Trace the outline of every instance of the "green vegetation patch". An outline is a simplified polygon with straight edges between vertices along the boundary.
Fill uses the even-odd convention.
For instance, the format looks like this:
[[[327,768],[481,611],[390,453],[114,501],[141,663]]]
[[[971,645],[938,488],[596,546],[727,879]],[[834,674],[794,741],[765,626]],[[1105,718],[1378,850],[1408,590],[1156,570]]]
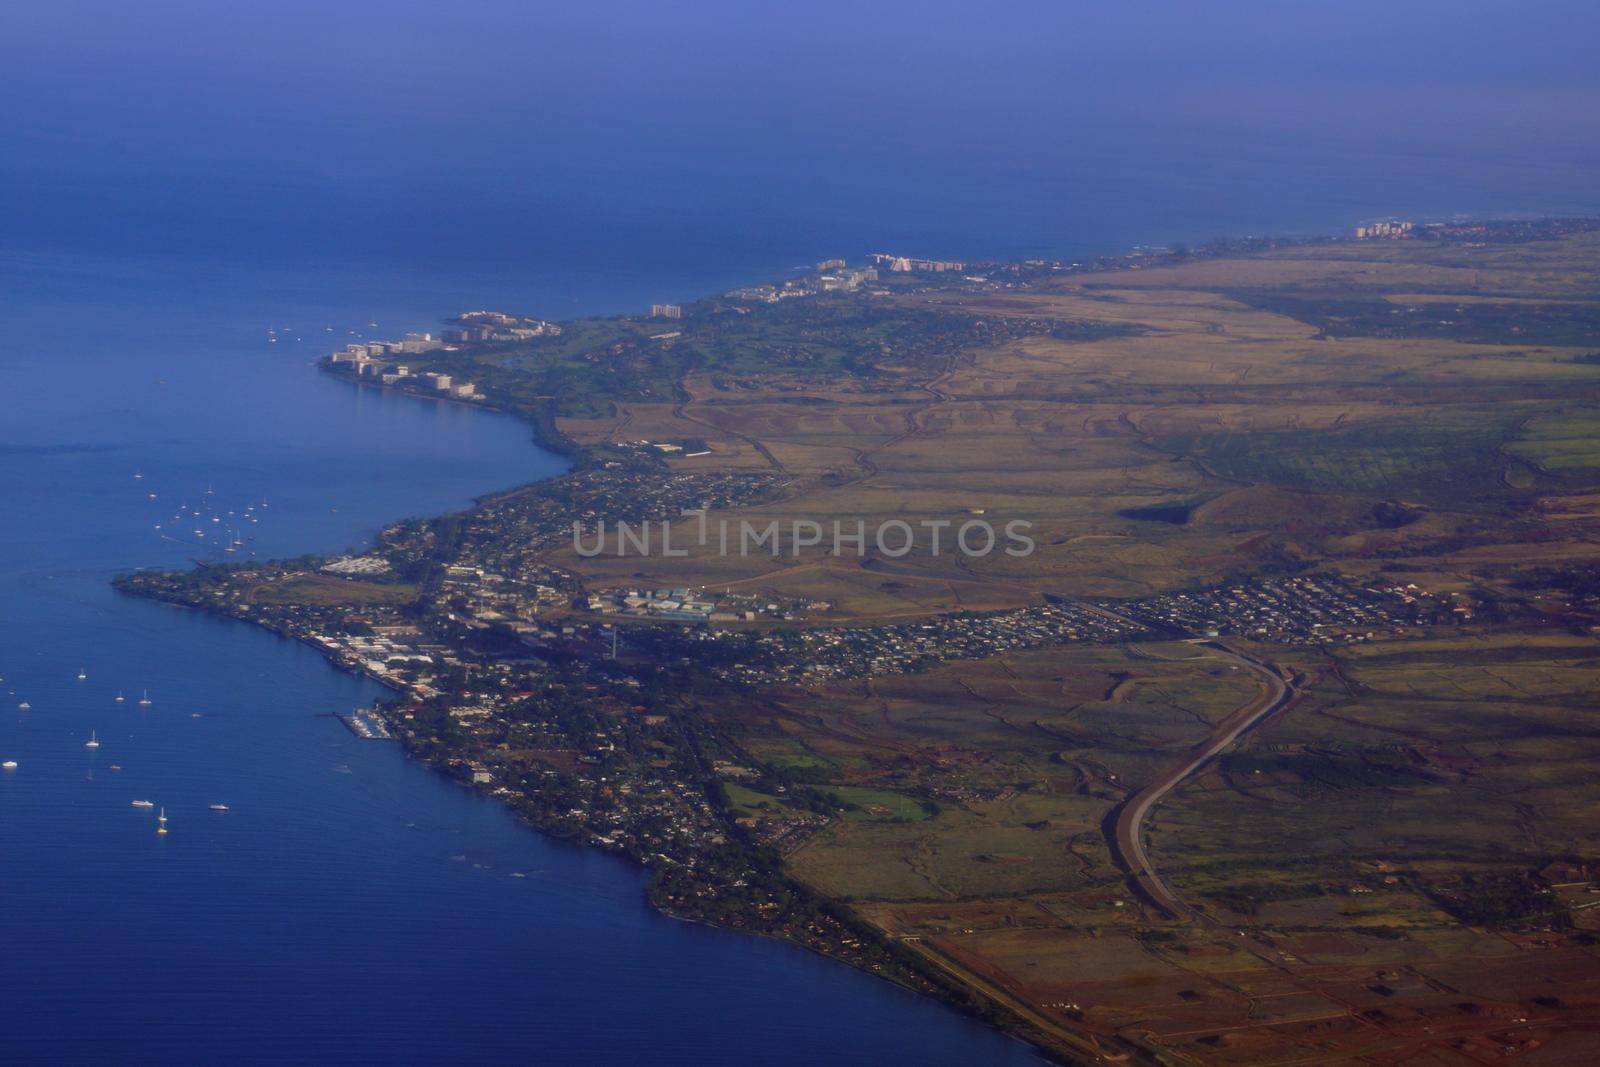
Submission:
[[[763,813],[773,814],[793,811],[776,796],[733,783],[724,783],[724,788],[730,805],[741,815],[753,815]]]
[[[842,786],[829,789],[845,808],[845,817],[859,821],[920,821],[929,817],[929,812],[921,801],[903,794],[867,788]]]
[[[679,385],[688,374],[715,375],[723,383],[780,374],[797,379],[831,383],[850,378],[872,380],[923,367],[967,348],[991,346],[1026,334],[1042,334],[1075,343],[1140,332],[1134,325],[1091,322],[1018,322],[941,309],[908,307],[843,296],[813,296],[764,305],[727,305],[715,299],[693,305],[680,320],[645,320],[627,317],[582,319],[564,323],[561,334],[510,343],[478,344],[453,351],[435,351],[410,361],[418,369],[444,372],[473,383],[499,400],[526,405],[549,402],[560,416],[595,417],[617,402],[677,402],[686,399]]]
[[[1245,304],[1306,323],[1330,337],[1409,338],[1444,339],[1471,343],[1585,346],[1600,343],[1600,303],[1569,301],[1540,301],[1420,300],[1409,302],[1403,297],[1393,298],[1272,292],[1231,292],[1227,295]]]
[[[1363,423],[1335,430],[1228,432],[1155,438],[1157,447],[1197,459],[1216,474],[1238,481],[1292,488],[1343,491],[1437,499],[1481,494],[1499,487],[1495,450],[1511,430],[1509,416],[1495,412],[1466,410],[1440,413],[1432,418]]]
[[[1488,872],[1468,874],[1449,884],[1430,887],[1429,894],[1442,908],[1461,921],[1474,925],[1497,926],[1548,925],[1565,928],[1571,921],[1565,906],[1530,874],[1523,872],[1512,873]]]
[[[1229,776],[1269,775],[1278,781],[1287,776],[1306,788],[1341,789],[1367,787],[1406,786],[1432,781],[1430,777],[1413,765],[1400,747],[1368,747],[1358,749],[1330,750],[1305,750],[1289,752],[1255,751],[1227,754],[1218,761],[1221,768]]]
[[[1570,473],[1600,468],[1600,409],[1582,408],[1536,418],[1530,421],[1516,440],[1507,445],[1508,451],[1546,470],[1559,473]]]

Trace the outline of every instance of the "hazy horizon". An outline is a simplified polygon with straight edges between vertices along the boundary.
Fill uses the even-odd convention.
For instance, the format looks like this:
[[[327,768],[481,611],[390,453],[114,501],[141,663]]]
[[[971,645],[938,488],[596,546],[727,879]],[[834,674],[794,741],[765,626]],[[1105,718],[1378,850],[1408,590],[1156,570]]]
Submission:
[[[10,136],[0,160],[0,250],[300,263],[330,258],[395,266],[565,264],[580,272],[620,265],[665,275],[882,246],[961,256],[1063,255],[1244,232],[1303,233],[1383,214],[1521,214],[1600,211],[1600,83],[1587,56],[1600,13],[1576,3],[1408,5],[1131,4],[1108,8],[1029,4],[989,13],[970,5],[821,5],[802,14],[707,3],[664,11],[643,3],[531,7],[495,0],[440,6],[364,1],[327,10],[313,3],[116,5],[15,3],[0,14],[0,112]]]

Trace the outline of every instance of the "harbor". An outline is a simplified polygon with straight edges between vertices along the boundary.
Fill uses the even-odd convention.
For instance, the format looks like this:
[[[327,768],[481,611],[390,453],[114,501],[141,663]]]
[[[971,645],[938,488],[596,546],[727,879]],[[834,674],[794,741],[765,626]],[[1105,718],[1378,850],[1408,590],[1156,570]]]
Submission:
[[[385,721],[370,709],[357,709],[347,714],[339,714],[335,716],[354,734],[359,738],[367,740],[396,740]]]

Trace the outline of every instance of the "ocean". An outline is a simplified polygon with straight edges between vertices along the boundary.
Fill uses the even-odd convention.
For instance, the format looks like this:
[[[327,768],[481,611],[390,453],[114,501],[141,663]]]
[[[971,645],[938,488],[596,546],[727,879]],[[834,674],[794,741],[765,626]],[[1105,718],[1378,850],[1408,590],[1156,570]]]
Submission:
[[[563,470],[509,417],[353,387],[318,374],[313,359],[351,339],[428,329],[462,308],[490,307],[551,317],[633,310],[775,276],[816,260],[879,251],[954,258],[1073,257],[1222,235],[1336,232],[1368,218],[1559,214],[1600,211],[1600,101],[1589,51],[1600,17],[1589,5],[1463,0],[1438,19],[1422,5],[1134,4],[1105,7],[1020,3],[998,13],[945,3],[816,6],[378,2],[131,5],[21,1],[0,9],[0,739],[0,876],[0,1057],[13,1063],[360,1062],[1025,1063],[1030,1050],[940,1006],[800,950],[660,918],[643,905],[641,872],[607,855],[550,841],[382,743],[360,742],[328,715],[371,700],[374,686],[331,669],[313,650],[245,626],[115,594],[115,573],[214,558],[276,557],[360,546],[386,521],[462,507],[474,496]],[[194,509],[244,542],[244,554],[221,557],[217,529],[194,535]],[[170,833],[161,839],[138,798],[165,807]]]

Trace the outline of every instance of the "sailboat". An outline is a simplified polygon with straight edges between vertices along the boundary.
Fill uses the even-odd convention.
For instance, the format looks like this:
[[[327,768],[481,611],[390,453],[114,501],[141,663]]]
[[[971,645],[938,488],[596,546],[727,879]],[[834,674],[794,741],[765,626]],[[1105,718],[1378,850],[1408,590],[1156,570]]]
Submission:
[[[99,742],[98,742],[96,733],[92,729],[91,734],[91,739],[85,743],[85,748],[96,749],[101,746]]]
[[[151,701],[148,696],[148,692],[146,689],[138,702],[138,704],[142,706],[147,706],[151,704]]]
[[[124,702],[125,698],[120,690],[115,697],[114,701],[119,703]]]
[[[164,807],[161,807],[158,817],[158,835],[164,835],[168,832],[166,825],[167,820],[164,811]]]
[[[87,676],[86,671],[82,667],[77,675],[77,679],[80,681],[86,680]]]

